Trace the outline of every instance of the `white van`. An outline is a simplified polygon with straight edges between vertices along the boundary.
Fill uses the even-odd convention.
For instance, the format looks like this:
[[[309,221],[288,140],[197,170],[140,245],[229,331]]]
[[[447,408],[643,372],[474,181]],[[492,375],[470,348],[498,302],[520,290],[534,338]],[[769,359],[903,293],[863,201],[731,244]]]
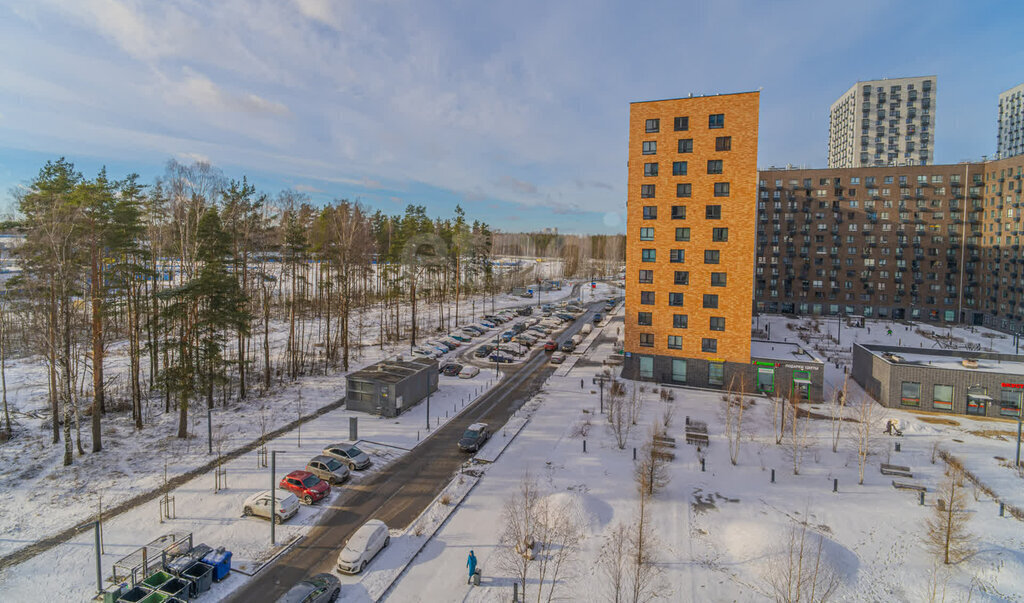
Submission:
[[[592,331],[592,325],[589,323],[583,325],[580,330],[580,333],[585,336],[586,335],[590,334]]]

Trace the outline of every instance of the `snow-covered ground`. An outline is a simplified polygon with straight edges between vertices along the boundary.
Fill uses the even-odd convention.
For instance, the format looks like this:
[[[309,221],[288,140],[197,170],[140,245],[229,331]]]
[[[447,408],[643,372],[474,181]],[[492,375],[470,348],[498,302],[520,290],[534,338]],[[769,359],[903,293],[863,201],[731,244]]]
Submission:
[[[658,598],[674,601],[761,601],[773,599],[766,577],[791,526],[806,520],[812,537],[823,536],[823,557],[837,569],[841,580],[836,599],[852,601],[928,601],[931,587],[946,588],[945,601],[1024,601],[1024,523],[998,514],[998,504],[969,486],[970,530],[975,538],[976,555],[955,566],[936,568],[924,544],[924,520],[934,512],[935,490],[945,471],[941,460],[931,463],[933,442],[962,458],[981,479],[1005,485],[1008,497],[1021,490],[1022,482],[1011,469],[1000,467],[992,456],[1012,456],[1012,442],[980,434],[982,430],[1009,431],[1010,423],[952,418],[957,426],[930,422],[931,416],[886,409],[883,417],[899,419],[905,434],[899,439],[876,432],[877,450],[868,463],[864,485],[857,485],[857,462],[845,435],[833,454],[828,420],[811,419],[799,474],[795,475],[787,447],[774,444],[770,402],[761,397],[746,411],[738,464],[730,463],[721,394],[673,388],[674,401],[666,402],[648,388],[640,416],[624,449],[619,450],[604,418],[598,415],[598,391],[588,383],[612,348],[611,337],[602,339],[567,375],[554,375],[536,399],[536,411],[504,453],[485,473],[461,507],[422,551],[388,595],[386,601],[497,601],[511,598],[513,577],[496,563],[503,506],[528,471],[549,497],[571,501],[583,512],[586,536],[576,562],[558,586],[556,598],[593,601],[607,599],[610,584],[601,562],[602,549],[617,523],[631,524],[638,509],[631,451],[649,437],[651,426],[675,412],[667,434],[678,439],[668,485],[655,496],[648,513],[657,539],[654,555]],[[878,468],[882,462],[911,466],[913,481],[928,488],[925,506],[920,506],[915,492],[896,490]],[[710,440],[702,473],[696,449],[684,443],[685,417],[707,422]],[[885,326],[869,322],[870,329],[843,329],[844,346],[854,339],[886,343]],[[474,549],[484,576],[480,587],[467,586],[465,564],[469,549]],[[772,323],[773,340],[793,336],[784,317],[761,317]],[[898,334],[905,345],[926,346],[926,339],[910,330]],[[829,384],[841,386],[843,370],[830,367]],[[954,329],[954,334],[984,342],[979,334]],[[1006,349],[1003,340],[995,339],[994,349]],[[529,584],[530,598],[536,597],[536,583]],[[838,493],[833,493],[833,479],[838,479]],[[826,405],[814,407],[827,416]],[[769,482],[774,468],[777,483]]]

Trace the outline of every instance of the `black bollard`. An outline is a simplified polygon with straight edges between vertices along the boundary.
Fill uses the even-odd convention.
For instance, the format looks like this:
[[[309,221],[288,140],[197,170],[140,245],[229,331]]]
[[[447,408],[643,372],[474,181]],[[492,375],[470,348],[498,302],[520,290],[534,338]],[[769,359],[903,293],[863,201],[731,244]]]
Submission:
[[[701,471],[704,472],[705,470],[705,459],[701,458],[703,459],[700,459]]]
[[[838,479],[836,478],[834,478],[833,492],[838,492]]]
[[[922,492],[919,492],[919,505],[923,506],[924,504],[925,494],[922,490]]]
[[[584,438],[583,443],[583,452],[586,453],[586,441]]]
[[[1000,502],[999,509],[999,515],[1000,517],[1004,517],[1004,508],[1005,506],[1003,502]]]
[[[637,450],[634,446],[633,451],[633,460],[635,461],[637,457]]]
[[[775,483],[775,469],[771,469],[771,474],[770,483]]]
[[[896,442],[895,445],[895,452],[900,452],[901,450],[901,446],[900,442]]]

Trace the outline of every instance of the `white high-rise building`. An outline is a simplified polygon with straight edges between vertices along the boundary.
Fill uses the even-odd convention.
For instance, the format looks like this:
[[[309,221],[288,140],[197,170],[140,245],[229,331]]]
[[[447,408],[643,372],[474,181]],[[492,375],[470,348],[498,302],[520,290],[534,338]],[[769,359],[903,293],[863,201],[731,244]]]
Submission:
[[[934,156],[934,136],[936,76],[917,77],[861,81],[852,86],[830,107],[830,124],[828,158],[828,168],[844,168],[931,164]]]
[[[1021,84],[1004,92],[999,95],[999,111],[997,149],[997,158],[1002,159],[1024,154],[1024,84]]]

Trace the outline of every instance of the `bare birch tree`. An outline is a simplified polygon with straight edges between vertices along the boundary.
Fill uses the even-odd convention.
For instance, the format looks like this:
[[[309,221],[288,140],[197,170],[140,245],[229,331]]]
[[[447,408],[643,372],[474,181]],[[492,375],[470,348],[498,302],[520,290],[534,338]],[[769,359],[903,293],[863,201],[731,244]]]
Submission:
[[[658,442],[658,437],[662,434],[656,426],[651,429],[650,438],[643,445],[640,456],[634,465],[634,480],[639,490],[645,492],[647,496],[652,496],[667,485],[670,480],[670,474],[668,466],[670,456]]]
[[[735,376],[731,381],[726,395],[725,412],[725,425],[731,463],[737,465],[743,433],[743,415],[746,402],[746,381],[741,379],[738,385]]]
[[[853,426],[853,432],[849,435],[851,444],[857,456],[859,484],[863,485],[866,464],[868,459],[874,452],[875,445],[874,434],[879,428],[881,407],[872,400],[864,399],[855,409],[855,417],[856,421]]]
[[[948,467],[945,480],[940,487],[933,515],[926,520],[926,544],[931,551],[947,565],[957,563],[965,558],[973,552],[972,537],[967,527],[969,516],[967,508],[968,503],[964,488],[964,479],[962,471],[954,467]]]
[[[625,448],[631,427],[627,405],[625,398],[625,390],[621,382],[616,381],[612,381],[609,388],[608,405],[608,419],[610,424],[610,428],[615,437],[617,447],[621,450]]]
[[[781,603],[822,603],[832,599],[841,583],[841,576],[835,566],[823,554],[825,536],[815,533],[808,535],[808,522],[804,520],[790,527],[786,538],[770,556],[764,577],[775,600]]]
[[[831,408],[831,421],[832,451],[837,453],[839,444],[841,437],[841,429],[844,418],[844,413],[848,397],[849,375],[844,380],[842,389],[836,391],[836,398]]]

